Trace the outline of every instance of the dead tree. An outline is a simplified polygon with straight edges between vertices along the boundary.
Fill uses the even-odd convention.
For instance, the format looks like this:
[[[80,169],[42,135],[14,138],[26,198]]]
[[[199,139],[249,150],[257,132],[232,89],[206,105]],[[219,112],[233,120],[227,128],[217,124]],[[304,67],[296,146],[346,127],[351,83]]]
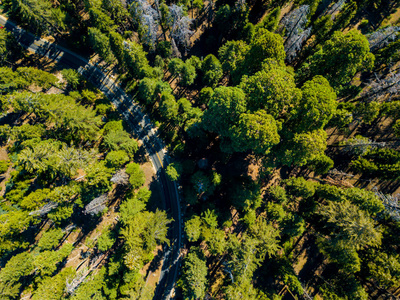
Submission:
[[[398,194],[394,196],[390,195],[386,195],[379,191],[378,191],[376,187],[373,189],[375,190],[375,194],[380,198],[385,208],[385,212],[396,221],[400,221],[400,211],[399,196]]]
[[[392,97],[398,95],[400,92],[400,73],[391,73],[384,78],[379,78],[379,76],[375,74],[375,78],[369,85],[365,90],[362,95],[362,99],[369,101],[375,101],[384,96],[389,96],[387,100],[390,101]]]
[[[120,170],[109,180],[112,182],[118,185],[128,185],[129,183],[129,176],[124,170]]]
[[[336,15],[338,14],[343,7],[346,2],[346,0],[339,0],[339,1],[335,3],[327,9],[325,13],[324,12],[325,17],[327,15],[331,15],[331,19],[334,20]]]
[[[344,145],[343,151],[346,152],[353,154],[361,155],[365,153],[369,150],[375,148],[382,148],[386,146],[386,142],[376,142],[364,137],[354,137],[344,142],[343,147]]]
[[[94,199],[89,203],[85,206],[84,213],[86,214],[95,215],[103,211],[106,207],[106,205],[105,205],[108,199],[108,195],[106,194],[104,194]]]
[[[303,5],[288,14],[283,18],[281,22],[281,26],[285,29],[285,39],[284,46],[287,57],[288,62],[291,62],[297,55],[297,54],[302,48],[305,42],[309,37],[311,33],[311,27],[304,29],[304,27],[308,21],[307,16],[309,12],[309,5]]]
[[[398,37],[398,33],[400,30],[400,26],[388,26],[390,27],[383,28],[376,31],[368,35],[368,40],[370,45],[370,49],[373,53],[374,52],[386,46],[391,42],[396,40]]]
[[[174,4],[169,7],[169,16],[170,28],[171,40],[173,39],[186,50],[190,48],[191,43],[190,38],[194,32],[190,28],[192,21],[188,16],[186,16],[183,10],[183,7]]]
[[[53,202],[49,202],[39,209],[35,211],[30,212],[29,215],[34,215],[42,217],[43,216],[50,212],[52,210],[58,207],[59,203]]]

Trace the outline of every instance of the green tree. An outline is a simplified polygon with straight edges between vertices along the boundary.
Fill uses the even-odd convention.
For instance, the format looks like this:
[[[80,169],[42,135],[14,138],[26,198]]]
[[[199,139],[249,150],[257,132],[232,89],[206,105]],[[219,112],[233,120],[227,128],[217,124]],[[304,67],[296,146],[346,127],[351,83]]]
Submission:
[[[129,163],[126,167],[126,173],[130,175],[129,177],[129,181],[133,188],[133,189],[137,189],[141,187],[145,182],[145,175],[143,170],[141,169],[139,164],[135,163],[131,162],[133,163]]]
[[[308,79],[316,75],[321,75],[327,78],[332,87],[336,90],[339,90],[341,86],[351,81],[351,80],[356,73],[358,71],[367,69],[373,66],[374,59],[374,55],[369,52],[369,44],[367,39],[364,35],[354,30],[352,30],[347,33],[335,32],[332,38],[325,43],[321,49],[309,58],[307,62],[303,65],[299,71],[300,76],[304,79]]]
[[[138,145],[136,141],[130,137],[129,133],[123,130],[110,130],[104,137],[103,143],[106,148],[106,149],[118,151],[119,150],[124,150],[127,154],[131,156],[137,151],[138,147]]]
[[[263,28],[271,32],[273,32],[277,29],[280,17],[281,10],[280,7],[276,7],[257,24],[256,29],[261,28]]]
[[[293,106],[297,106],[302,93],[296,87],[293,75],[288,72],[287,68],[276,61],[268,59],[263,64],[263,70],[256,73],[252,76],[243,78],[240,86],[243,90],[245,92],[248,104],[248,108],[252,111],[256,111],[260,109],[264,109],[275,118],[281,117],[290,110]]]
[[[43,233],[43,234],[38,243],[38,247],[42,250],[51,250],[57,246],[64,235],[64,233],[61,228],[58,228],[54,229],[50,229]]]
[[[86,184],[90,187],[97,189],[99,190],[97,191],[105,191],[111,189],[111,184],[110,180],[114,172],[114,168],[109,168],[105,165],[104,160],[88,166],[85,168],[86,174]]]
[[[123,150],[120,150],[116,151],[110,151],[107,155],[105,159],[107,165],[113,168],[118,168],[120,167],[129,161],[129,157],[127,153]]]
[[[239,121],[241,114],[246,111],[246,106],[245,95],[241,89],[234,87],[217,87],[214,91],[209,103],[209,108],[204,112],[202,123],[206,130],[217,133],[224,139],[226,138],[228,143],[230,142],[234,132],[233,128]]]
[[[242,66],[243,74],[253,74],[261,69],[261,65],[260,63],[269,58],[278,62],[278,64],[283,64],[286,54],[284,50],[283,41],[282,37],[263,28],[261,28],[256,32],[255,37],[251,42],[250,47]]]
[[[218,55],[221,61],[222,65],[223,71],[227,73],[231,73],[235,78],[240,80],[241,74],[236,74],[237,70],[242,64],[248,52],[250,47],[248,46],[246,42],[238,40],[240,41],[229,41],[219,48]]]
[[[33,263],[33,259],[30,253],[24,252],[14,256],[10,259],[8,261],[4,268],[0,272],[0,293],[4,299],[15,299],[20,293],[20,289],[21,285],[22,277],[29,275],[33,271],[34,267]]]
[[[115,58],[112,51],[109,38],[106,34],[102,33],[99,29],[92,27],[90,27],[88,32],[89,36],[89,39],[94,51],[98,53],[103,60],[110,64],[113,62]]]
[[[203,256],[192,250],[188,254],[185,258],[182,269],[183,274],[180,279],[178,283],[182,290],[184,295],[185,299],[200,299],[204,298],[206,290],[207,280],[207,269],[206,262]]]
[[[246,113],[241,115],[233,141],[235,151],[242,152],[248,150],[253,150],[257,154],[264,155],[270,152],[271,147],[279,143],[280,139],[278,132],[279,126],[273,117],[263,110],[260,110],[252,114]]]
[[[202,64],[201,70],[203,75],[202,76],[203,83],[209,86],[216,86],[223,75],[223,71],[222,66],[220,62],[214,55],[210,54],[205,57],[205,58]]]
[[[47,277],[38,284],[38,288],[34,292],[32,298],[34,300],[57,300],[62,298],[66,285],[67,281],[71,282],[75,274],[75,270],[71,267],[64,269],[56,275],[52,277]]]
[[[324,154],[324,152],[327,146],[327,136],[326,132],[320,129],[321,130],[315,130],[311,132],[295,134],[293,139],[287,142],[288,144],[288,148],[285,152],[282,161],[284,164],[289,166],[292,165],[302,166],[314,160],[318,157]]]
[[[177,119],[178,115],[178,110],[179,108],[174,96],[171,93],[167,92],[163,92],[161,95],[160,107],[159,107],[161,115],[167,120],[174,121]]]
[[[311,80],[306,82],[302,87],[302,96],[299,104],[296,108],[296,112],[294,118],[293,130],[298,132],[305,131],[303,132],[319,129],[323,129],[333,116],[337,107],[336,94],[329,84],[329,82],[323,77],[318,75]]]
[[[168,165],[166,169],[166,173],[169,178],[171,181],[175,181],[178,180],[182,172],[182,168],[180,164],[178,163],[172,163]]]
[[[65,243],[59,250],[55,251],[44,251],[39,253],[34,259],[35,270],[39,275],[41,277],[50,276],[56,271],[59,264],[72,252],[73,248],[73,244]]]
[[[336,203],[329,201],[327,205],[320,205],[319,213],[324,217],[326,227],[334,230],[332,237],[337,240],[343,240],[348,245],[350,245],[356,249],[362,249],[367,246],[378,246],[381,242],[381,233],[379,229],[375,227],[375,222],[366,211],[360,210],[357,206],[352,204],[348,201],[336,202]]]
[[[116,240],[117,239],[113,236],[113,232],[108,228],[106,228],[99,237],[97,241],[97,247],[100,251],[104,252],[110,249],[114,244]]]
[[[19,211],[13,211],[0,215],[0,254],[3,255],[7,251],[12,251],[20,247],[23,248],[29,245],[22,239],[21,233],[27,229],[31,222],[32,218],[27,212]]]
[[[148,105],[153,105],[156,99],[156,93],[155,95],[156,89],[156,80],[151,78],[145,78],[141,79],[138,85],[138,97],[140,101]]]
[[[200,217],[198,216],[193,216],[193,217],[185,222],[185,232],[187,236],[189,242],[195,242],[199,240],[201,235],[202,223],[202,221]]]
[[[63,69],[61,72],[62,75],[65,80],[70,87],[75,90],[78,86],[80,82],[81,78],[79,74],[75,70],[71,69]]]
[[[152,77],[152,70],[150,66],[146,57],[146,52],[144,51],[142,46],[134,42],[124,42],[124,56],[125,66],[129,71],[130,76],[136,79],[141,79],[145,77]]]

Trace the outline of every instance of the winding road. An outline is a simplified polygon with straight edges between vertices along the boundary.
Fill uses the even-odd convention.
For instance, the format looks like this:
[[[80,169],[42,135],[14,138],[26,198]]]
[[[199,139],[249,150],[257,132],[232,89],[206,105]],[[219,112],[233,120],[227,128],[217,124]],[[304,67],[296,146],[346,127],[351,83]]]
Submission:
[[[161,186],[166,209],[169,214],[174,220],[168,232],[168,237],[170,241],[170,247],[165,246],[163,263],[160,278],[155,292],[154,299],[170,299],[176,280],[180,263],[180,259],[182,231],[182,222],[177,184],[173,182],[166,176],[165,169],[169,162],[169,159],[162,141],[157,135],[157,132],[147,115],[143,112],[141,107],[136,103],[110,78],[98,67],[90,63],[87,59],[60,46],[42,39],[22,29],[12,22],[3,16],[0,16],[0,24],[13,33],[19,43],[25,48],[40,55],[45,56],[68,67],[76,70],[85,77],[95,86],[104,93],[119,111],[132,130],[132,132],[138,139],[142,141],[145,148],[157,173],[158,181]]]

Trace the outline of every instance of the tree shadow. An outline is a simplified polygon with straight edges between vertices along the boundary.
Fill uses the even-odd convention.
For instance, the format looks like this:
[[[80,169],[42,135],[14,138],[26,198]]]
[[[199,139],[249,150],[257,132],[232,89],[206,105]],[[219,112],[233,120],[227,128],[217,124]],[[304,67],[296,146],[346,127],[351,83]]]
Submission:
[[[157,252],[157,253],[151,262],[147,271],[146,276],[146,278],[149,274],[149,272],[155,272],[160,268],[162,264],[161,263],[164,256],[164,253],[160,248]]]
[[[161,210],[165,210],[165,204],[163,200],[162,202],[162,196],[159,183],[156,176],[153,176],[151,181],[149,185],[149,190],[151,191],[151,195],[148,201],[146,210],[153,211],[153,212],[157,210],[157,209]]]

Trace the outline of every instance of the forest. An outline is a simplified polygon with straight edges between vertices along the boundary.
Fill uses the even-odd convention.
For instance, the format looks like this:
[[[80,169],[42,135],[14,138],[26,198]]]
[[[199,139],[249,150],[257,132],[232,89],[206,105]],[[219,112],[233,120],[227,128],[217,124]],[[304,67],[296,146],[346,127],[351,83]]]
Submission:
[[[280,300],[285,299],[368,300],[399,299],[400,289],[400,2],[395,0],[100,0],[3,0],[0,5],[1,14],[36,36],[58,44],[88,59],[127,93],[150,118],[171,159],[170,163],[162,162],[163,173],[178,186],[183,223],[183,244],[179,246],[181,265],[170,296],[174,299]],[[13,34],[2,27],[0,35],[0,299],[98,299],[165,299],[158,292],[167,259],[162,259],[175,242],[171,237],[172,224],[177,221],[163,201],[160,176],[152,164],[143,139],[137,136],[121,111],[92,83],[78,72],[41,54],[24,49]]]

